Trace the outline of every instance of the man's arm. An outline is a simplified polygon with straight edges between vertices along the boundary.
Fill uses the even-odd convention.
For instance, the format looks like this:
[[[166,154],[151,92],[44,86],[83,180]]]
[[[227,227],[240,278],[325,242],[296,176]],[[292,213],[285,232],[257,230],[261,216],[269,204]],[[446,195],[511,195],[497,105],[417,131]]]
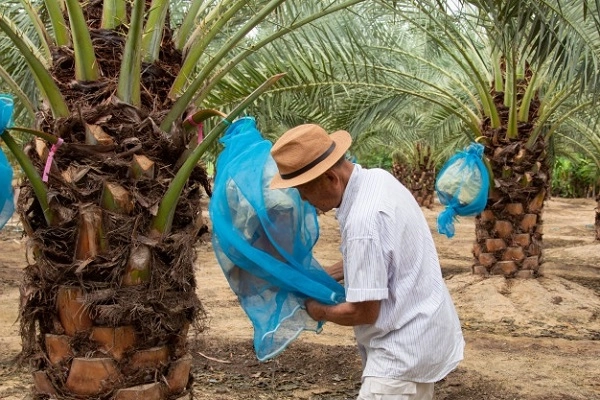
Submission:
[[[312,299],[310,299],[305,302],[306,309],[311,318],[318,321],[329,321],[340,325],[349,326],[368,324],[374,324],[379,316],[380,306],[380,301],[368,301],[352,303],[348,302],[330,306],[322,304]]]
[[[325,271],[333,278],[338,282],[343,280],[344,279],[343,268],[343,260],[340,261],[330,266],[325,268]]]

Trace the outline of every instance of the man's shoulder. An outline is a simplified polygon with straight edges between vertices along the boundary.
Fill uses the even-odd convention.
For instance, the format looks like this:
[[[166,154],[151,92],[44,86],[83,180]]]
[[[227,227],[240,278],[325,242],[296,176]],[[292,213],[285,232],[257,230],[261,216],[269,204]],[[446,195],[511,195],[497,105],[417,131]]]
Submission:
[[[390,172],[381,168],[361,168],[359,171],[359,176],[363,179],[360,179],[364,182],[368,182],[371,184],[390,184],[394,182],[399,182]]]
[[[386,170],[379,168],[370,168],[360,170],[361,175],[359,180],[360,192],[361,192],[360,197],[375,197],[380,198],[383,202],[386,197],[394,198],[399,197],[403,197],[403,193],[406,189],[396,177]]]
[[[382,176],[380,177],[387,176],[393,176],[390,172],[380,167],[366,168],[362,167],[361,170],[362,173],[369,174],[376,176]]]

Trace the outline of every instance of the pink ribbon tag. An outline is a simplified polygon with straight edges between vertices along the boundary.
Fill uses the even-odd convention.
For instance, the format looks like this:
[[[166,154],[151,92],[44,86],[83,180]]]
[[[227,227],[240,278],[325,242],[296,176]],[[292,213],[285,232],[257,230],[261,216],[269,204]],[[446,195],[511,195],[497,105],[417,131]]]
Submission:
[[[203,140],[203,122],[197,123],[193,120],[193,115],[191,114],[187,117],[187,121],[192,125],[197,127],[198,135],[197,139],[197,143],[200,144]]]
[[[62,138],[58,138],[58,142],[52,145],[47,158],[44,169],[42,179],[43,183],[48,181],[48,176],[54,156],[57,150],[63,143],[64,142]]]

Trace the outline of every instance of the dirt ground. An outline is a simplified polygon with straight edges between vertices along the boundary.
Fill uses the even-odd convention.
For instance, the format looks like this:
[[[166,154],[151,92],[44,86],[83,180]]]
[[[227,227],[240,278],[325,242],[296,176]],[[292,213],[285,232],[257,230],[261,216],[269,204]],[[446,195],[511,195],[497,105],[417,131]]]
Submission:
[[[435,232],[435,220],[442,207],[438,205],[432,210],[423,209],[434,233],[444,275],[460,316],[467,345],[464,359],[457,369],[436,385],[435,400],[600,400],[600,242],[595,242],[593,226],[595,202],[591,200],[555,198],[547,202],[544,215],[544,231],[545,277],[535,280],[508,281],[499,277],[485,279],[471,275],[471,248],[474,235],[473,219],[462,217],[456,227],[456,237],[449,239]],[[331,400],[355,399],[360,383],[360,363],[350,328],[326,324],[322,333],[304,333],[278,357],[265,363],[258,362],[252,348],[252,327],[229,287],[216,261],[208,234],[198,243],[197,278],[199,295],[209,315],[208,328],[204,333],[192,332],[189,339],[194,360],[194,398],[203,400],[282,399]],[[0,399],[14,400],[29,398],[31,379],[28,371],[14,366],[12,361],[20,351],[17,316],[19,300],[18,286],[24,264],[25,252],[18,225],[7,225],[0,233]],[[320,216],[321,236],[315,250],[316,257],[324,266],[339,260],[337,223],[333,211]]]

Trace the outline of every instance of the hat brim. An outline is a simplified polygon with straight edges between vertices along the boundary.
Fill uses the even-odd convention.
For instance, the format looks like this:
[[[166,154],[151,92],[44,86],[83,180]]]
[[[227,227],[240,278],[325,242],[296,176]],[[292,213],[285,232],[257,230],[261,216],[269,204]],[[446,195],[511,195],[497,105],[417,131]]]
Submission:
[[[352,139],[349,132],[342,130],[331,133],[330,137],[336,144],[335,148],[328,157],[309,170],[291,179],[283,179],[277,171],[271,180],[270,187],[272,189],[281,189],[293,187],[312,181],[321,175],[335,164],[346,152],[349,148],[352,142]]]

